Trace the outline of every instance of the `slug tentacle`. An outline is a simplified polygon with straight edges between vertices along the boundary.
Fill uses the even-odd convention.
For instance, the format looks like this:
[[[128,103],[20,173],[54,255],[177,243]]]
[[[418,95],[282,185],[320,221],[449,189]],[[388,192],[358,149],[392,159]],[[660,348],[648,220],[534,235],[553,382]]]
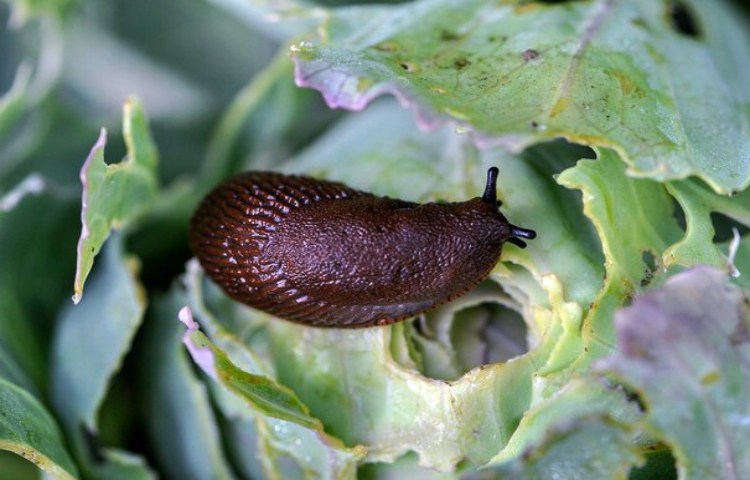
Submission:
[[[496,205],[499,208],[503,202],[498,202],[497,197],[496,188],[498,173],[499,171],[497,167],[491,167],[487,173],[486,186],[482,198],[485,202]]]
[[[305,177],[267,172],[247,172],[225,182],[205,198],[192,218],[189,234],[190,247],[208,275],[234,299],[279,317],[312,326],[341,328],[385,325],[414,316],[459,296],[487,277],[500,258],[503,242],[507,241],[521,247],[527,246],[520,238],[534,239],[536,232],[509,224],[500,212],[496,194],[498,170],[493,167],[488,170],[486,187],[482,197],[458,203],[431,203],[422,205],[354,190],[342,184]]]
[[[521,228],[510,224],[512,236],[515,237],[520,237],[528,239],[532,239],[536,238],[536,232],[532,230],[528,229]]]
[[[521,228],[513,225],[509,225],[510,227],[511,237],[507,241],[521,248],[526,248],[527,246],[526,242],[517,237],[532,239],[536,238],[536,232],[532,230],[528,229]]]

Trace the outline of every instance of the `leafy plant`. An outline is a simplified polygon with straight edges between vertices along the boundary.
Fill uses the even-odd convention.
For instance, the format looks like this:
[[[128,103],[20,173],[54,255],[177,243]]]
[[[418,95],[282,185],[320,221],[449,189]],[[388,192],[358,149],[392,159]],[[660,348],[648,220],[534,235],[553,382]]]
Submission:
[[[8,54],[0,58],[0,190],[0,447],[0,479],[38,476],[26,458],[53,478],[384,478],[748,478],[750,371],[750,240],[750,92],[750,33],[746,8],[726,1],[583,0],[562,2],[421,0],[374,5],[298,2],[40,2],[18,0],[0,5]],[[289,323],[237,304],[206,279],[186,248],[187,221],[201,196],[224,177],[244,169],[274,169],[342,181],[356,188],[413,201],[456,201],[479,195],[488,167],[500,167],[498,195],[510,221],[535,229],[540,235],[525,251],[509,244],[489,280],[462,298],[407,323],[361,330],[314,329]]]

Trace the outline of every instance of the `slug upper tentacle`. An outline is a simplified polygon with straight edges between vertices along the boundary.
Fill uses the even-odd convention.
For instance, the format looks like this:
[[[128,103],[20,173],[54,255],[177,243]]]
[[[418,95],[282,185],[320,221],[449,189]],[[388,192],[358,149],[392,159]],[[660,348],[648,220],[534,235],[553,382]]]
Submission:
[[[307,177],[266,172],[249,172],[234,177],[218,187],[205,198],[192,218],[189,235],[190,246],[208,275],[234,299],[282,318],[314,326],[343,328],[385,325],[411,317],[461,295],[486,278],[499,259],[504,241],[525,248],[524,239],[535,239],[535,231],[511,225],[500,212],[496,194],[497,168],[488,169],[485,191],[482,196],[459,203],[433,203],[421,204],[372,195],[340,184]]]

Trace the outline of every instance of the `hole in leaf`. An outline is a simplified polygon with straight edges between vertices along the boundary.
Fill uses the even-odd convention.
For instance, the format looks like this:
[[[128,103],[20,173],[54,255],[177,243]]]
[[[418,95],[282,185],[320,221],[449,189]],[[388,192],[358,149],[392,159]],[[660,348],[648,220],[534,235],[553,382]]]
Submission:
[[[688,5],[681,1],[677,0],[671,0],[667,2],[667,13],[670,24],[674,30],[681,34],[694,38],[700,36],[701,32],[697,16]]]
[[[686,231],[687,227],[687,223],[686,216],[685,212],[680,203],[675,199],[673,202],[673,217],[681,230]]]
[[[640,412],[646,412],[646,407],[640,395],[636,392],[628,389],[622,385],[618,385],[617,388],[621,388],[623,391],[627,401],[636,404]]]
[[[451,341],[459,364],[464,373],[477,366],[503,362],[528,352],[527,333],[527,326],[520,314],[514,310],[495,303],[484,303],[457,313],[451,331]]]
[[[598,235],[592,223],[583,213],[582,191],[578,190],[572,190],[558,184],[555,179],[557,174],[576,165],[579,160],[584,159],[597,160],[596,153],[590,147],[570,142],[564,139],[556,139],[548,142],[537,144],[524,150],[522,156],[527,165],[533,169],[533,174],[541,179],[546,179],[544,186],[539,186],[539,191],[543,191],[545,195],[553,195],[561,217],[566,219],[566,226],[575,237],[583,249],[595,258],[597,263],[603,264],[604,260],[602,246]],[[528,228],[539,228],[538,234],[542,235],[544,226],[543,222],[541,226],[530,224]],[[542,130],[546,127],[534,121],[531,127]],[[501,168],[501,178],[503,173]]]
[[[417,71],[418,67],[414,64],[410,62],[403,61],[398,64],[404,71],[405,71],[409,73],[413,73]]]
[[[426,377],[442,380],[455,380],[476,367],[490,364],[501,363],[524,354],[528,352],[527,326],[522,316],[515,309],[515,304],[509,299],[511,308],[500,303],[503,294],[496,299],[485,298],[475,303],[470,302],[461,306],[453,306],[447,305],[416,319],[409,324],[410,333],[407,339],[410,359],[407,366],[418,369]],[[497,285],[488,281],[478,287],[486,292],[497,289]]]
[[[658,261],[653,252],[647,250],[642,252],[642,259],[646,267],[642,278],[640,282],[641,287],[644,287],[650,284],[658,267]]]
[[[522,152],[522,156],[528,161],[536,165],[536,168],[541,169],[553,175],[561,172],[566,169],[574,166],[581,159],[597,159],[596,155],[593,149],[584,145],[570,142],[562,138],[558,138],[553,140],[533,145]],[[530,128],[537,130],[545,130],[546,126],[533,119],[530,123]]]
[[[711,215],[711,219],[715,232],[713,239],[714,243],[724,243],[730,241],[734,237],[733,229],[737,229],[741,237],[744,237],[750,230],[747,226],[723,214],[714,211]]]
[[[676,480],[678,477],[676,467],[675,459],[670,449],[666,446],[662,444],[656,444],[650,446],[643,452],[646,460],[644,465],[633,469],[629,475],[629,480]]]
[[[425,337],[431,337],[430,332],[426,331],[425,324],[425,314],[423,313],[415,317],[413,324],[412,322],[412,327],[418,335]]]
[[[613,378],[605,376],[601,378],[603,385],[606,389],[616,391],[623,395],[626,401],[634,404],[640,412],[646,412],[646,405],[642,399],[640,394],[635,390],[626,385],[623,384]]]
[[[653,271],[657,268],[656,261],[654,254],[650,251],[643,251],[642,255],[642,259],[646,265],[649,270]]]

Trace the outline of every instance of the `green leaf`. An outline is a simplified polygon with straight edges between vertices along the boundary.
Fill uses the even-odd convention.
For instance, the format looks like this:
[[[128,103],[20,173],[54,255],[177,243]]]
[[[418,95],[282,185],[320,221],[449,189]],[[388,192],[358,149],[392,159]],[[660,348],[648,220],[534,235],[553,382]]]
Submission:
[[[600,237],[605,257],[606,278],[604,287],[590,309],[581,333],[587,348],[591,353],[587,358],[609,352],[614,346],[614,333],[611,319],[615,310],[652,283],[661,281],[665,274],[661,258],[664,251],[683,235],[673,216],[673,203],[663,185],[653,181],[627,177],[624,167],[614,152],[607,150],[598,150],[598,160],[582,160],[576,166],[561,173],[557,182],[567,187],[581,190],[583,194],[584,212],[590,218]]]
[[[684,34],[671,22],[662,3],[649,0],[546,3],[436,0],[422,0],[398,6],[369,6],[334,10],[317,32],[317,36],[291,47],[297,64],[297,83],[320,90],[330,106],[361,110],[376,96],[392,92],[404,103],[417,105],[421,124],[429,126],[448,120],[477,134],[480,143],[498,143],[518,150],[532,143],[561,136],[582,144],[613,148],[630,167],[629,174],[661,180],[697,175],[719,193],[733,192],[750,185],[750,156],[746,147],[750,137],[750,97],[745,86],[750,82],[748,69],[737,68],[750,60],[750,35],[745,21],[725,2],[685,1],[700,31],[696,39]]]
[[[265,415],[259,415],[255,409],[248,408],[247,400],[236,395],[230,390],[213,389],[214,397],[229,425],[225,428],[230,436],[240,443],[230,445],[229,449],[235,457],[235,462],[251,477],[263,476],[273,478],[296,479],[322,478],[355,479],[356,466],[366,453],[362,446],[348,448],[338,439],[318,429],[313,429],[288,421],[281,420]],[[188,263],[188,273],[185,279],[191,304],[202,320],[203,326],[232,362],[242,366],[244,370],[253,374],[274,378],[273,367],[265,356],[259,354],[241,341],[248,335],[254,339],[253,346],[269,347],[266,333],[232,315],[222,315],[222,320],[231,321],[238,320],[242,323],[243,335],[239,336],[223,327],[204,302],[202,285],[204,279],[196,261]],[[213,288],[209,288],[207,298],[212,304],[217,301],[230,311],[245,310],[242,306],[228,299]],[[242,449],[243,444],[253,446],[260,460],[262,474],[258,475],[259,468]],[[319,423],[318,419],[313,418],[313,423]]]
[[[26,67],[21,67],[16,73],[13,83],[8,91],[4,93],[0,99],[0,139],[3,139],[8,131],[12,129],[23,112],[27,105],[27,98],[31,71]]]
[[[297,394],[309,405],[313,413],[324,420],[327,432],[343,437],[347,445],[366,441],[369,451],[368,461],[393,461],[410,449],[418,452],[422,465],[449,471],[464,454],[479,463],[488,458],[509,434],[529,401],[530,374],[538,360],[550,347],[545,343],[536,352],[505,365],[496,365],[474,370],[457,382],[434,381],[399,365],[390,358],[390,328],[355,330],[310,329],[279,320],[264,320],[218,297],[222,294],[211,288],[208,293],[212,303],[219,301],[228,308],[219,315],[222,323],[236,323],[241,332],[219,331],[212,334],[223,340],[229,335],[244,341],[251,353],[273,363],[270,368],[285,385],[293,385]],[[280,436],[273,444],[275,452],[285,445],[292,452],[309,443],[288,423],[281,425],[272,424],[262,435],[274,434]],[[191,281],[187,284],[200,288],[200,282]]]
[[[291,479],[324,479],[353,480],[357,479],[357,466],[364,456],[366,450],[361,444],[348,449],[337,438],[287,422],[270,419],[265,419],[257,423],[259,433],[258,442],[258,454],[263,464],[265,475],[271,478]]]
[[[737,248],[735,262],[735,268],[740,272],[740,276],[734,279],[735,282],[743,288],[746,292],[750,292],[750,237],[745,236]],[[730,250],[732,246],[728,246],[728,250]]]
[[[38,396],[40,391],[39,384],[43,374],[42,357],[39,346],[35,339],[31,330],[23,321],[24,317],[22,309],[18,301],[9,293],[0,288],[0,377]]]
[[[324,478],[355,479],[356,462],[364,456],[365,451],[363,447],[346,448],[340,440],[325,433],[319,420],[309,415],[309,410],[297,397],[292,390],[265,376],[249,373],[237,367],[229,358],[226,352],[216,346],[201,332],[193,319],[191,310],[186,306],[180,312],[180,319],[188,328],[183,339],[195,362],[211,377],[233,394],[231,398],[219,395],[220,408],[231,418],[252,416],[256,420],[257,436],[257,453],[262,460],[263,468],[267,476],[274,478]],[[247,425],[235,424],[231,434],[247,439],[248,431]],[[244,405],[240,406],[233,405],[239,400]],[[301,476],[294,473],[301,468]],[[249,436],[256,436],[254,431]],[[227,344],[227,338],[222,343]]]
[[[33,8],[24,8],[24,4],[30,7],[32,3],[46,3],[45,0],[16,0],[11,2],[12,13],[6,23],[9,28],[2,32],[4,43],[4,55],[1,63],[4,70],[15,71],[15,77],[8,91],[3,92],[0,99],[0,156],[3,160],[0,164],[0,185],[6,186],[3,177],[8,174],[13,179],[13,170],[21,165],[23,160],[29,160],[33,164],[36,159],[28,158],[28,153],[46,136],[49,119],[47,109],[40,108],[60,79],[64,41],[58,19],[43,13],[40,20],[28,26],[24,25]],[[50,6],[65,8],[63,4],[77,0],[55,0],[50,2]],[[36,166],[25,173],[40,169]],[[8,18],[5,9],[2,18]],[[58,157],[57,165],[63,162]]]
[[[626,480],[633,465],[639,462],[640,456],[633,442],[633,433],[621,425],[601,417],[590,417],[581,419],[570,419],[559,423],[545,433],[545,438],[537,445],[515,461],[490,469],[495,478],[509,478],[521,480],[544,480],[552,478],[562,480],[598,480],[603,479]]]
[[[83,192],[81,218],[83,224],[78,245],[76,271],[73,301],[78,303],[82,297],[84,283],[93,265],[94,258],[98,253],[113,229],[118,230],[127,226],[137,218],[154,201],[157,191],[157,179],[156,175],[157,155],[146,118],[140,102],[131,98],[124,104],[124,118],[123,129],[127,150],[127,157],[122,163],[107,165],[104,161],[104,149],[106,142],[106,133],[103,129],[98,140],[92,149],[81,170],[81,180],[83,184]]]
[[[52,401],[68,436],[73,439],[73,448],[84,470],[98,478],[121,478],[126,479],[153,478],[143,460],[130,454],[114,449],[103,449],[99,453],[106,461],[93,458],[89,436],[96,436],[98,429],[97,417],[111,381],[120,367],[125,356],[142,321],[145,308],[145,295],[136,278],[138,263],[122,253],[122,236],[118,234],[113,236],[105,251],[104,260],[91,282],[90,293],[80,305],[68,305],[59,319],[52,349],[51,385]]]
[[[89,429],[95,429],[97,411],[103,401],[109,382],[119,367],[143,318],[145,303],[144,293],[136,278],[138,266],[134,259],[126,257],[122,251],[122,237],[116,234],[105,251],[105,259],[92,284],[90,298],[78,306],[68,305],[59,320],[53,346],[52,371],[52,396],[57,409],[69,429],[74,430],[82,424]]]
[[[2,471],[4,475],[3,480],[32,479],[39,477],[39,472],[38,467],[21,456],[9,451],[0,450],[0,471]]]
[[[677,264],[692,266],[701,264],[710,265],[721,268],[727,264],[727,259],[718,246],[714,244],[715,229],[712,222],[711,213],[721,213],[750,227],[750,189],[730,197],[718,195],[696,181],[687,180],[667,184],[667,188],[670,193],[679,203],[685,214],[687,228],[684,238],[671,246],[664,254],[665,265]]]
[[[413,454],[408,454],[392,462],[388,462],[368,463],[361,466],[357,473],[357,478],[361,480],[390,480],[411,479],[409,478],[424,480],[453,480],[457,478],[456,473],[447,473],[420,466],[418,462],[418,457]],[[472,475],[464,475],[457,477],[466,480],[472,480]]]
[[[599,367],[602,372],[612,374],[636,393],[645,406],[644,428],[651,435],[669,446],[676,459],[680,479],[725,478],[744,478],[750,470],[750,405],[747,401],[750,395],[750,310],[747,298],[740,289],[729,284],[725,274],[710,267],[697,267],[670,278],[663,287],[638,297],[631,306],[619,312],[615,318],[620,352],[600,362]]]
[[[200,366],[205,373],[220,383],[261,413],[282,420],[290,421],[309,428],[323,431],[319,421],[309,415],[309,410],[296,396],[293,391],[278,384],[269,378],[244,372],[233,363],[222,350],[213,345],[205,335],[198,330],[198,325],[193,319],[191,310],[186,307],[181,310],[179,315],[180,319],[187,327],[183,340],[195,362]]]
[[[61,256],[61,251],[72,251],[75,245],[75,219],[76,207],[73,196],[66,196],[54,184],[34,174],[28,177],[0,199],[0,376],[15,383],[37,397],[42,398],[47,388],[49,359],[48,348],[55,315],[61,302],[68,298],[67,284],[73,272],[72,263]]]
[[[56,479],[67,480],[76,478],[78,474],[75,466],[65,449],[63,437],[54,419],[41,403],[24,390],[0,377],[0,449],[11,451],[22,456],[33,463]]]
[[[551,347],[547,342],[530,353],[504,364],[487,365],[470,371],[457,380],[449,382],[435,380],[403,367],[395,362],[390,353],[391,329],[383,328],[358,331],[310,329],[277,321],[269,325],[272,347],[271,353],[280,382],[295,386],[295,390],[332,433],[340,437],[347,443],[364,443],[369,448],[371,460],[391,461],[409,451],[417,452],[422,465],[444,471],[452,471],[458,462],[466,458],[474,465],[482,465],[507,441],[530,402],[532,374]]]
[[[243,20],[253,28],[259,30],[266,36],[280,42],[285,42],[301,34],[309,32],[328,13],[326,9],[320,5],[326,2],[303,0],[285,0],[281,2],[274,0],[252,0],[248,2],[237,3],[221,2],[215,4],[219,7],[228,10],[230,14]]]
[[[506,446],[488,464],[504,468],[515,468],[526,463],[527,456],[541,456],[549,445],[557,441],[551,433],[560,430],[570,433],[571,425],[581,422],[585,423],[592,419],[598,419],[612,426],[635,435],[636,429],[631,426],[642,416],[635,402],[628,401],[622,390],[613,386],[605,386],[603,382],[587,372],[577,376],[562,388],[557,391],[555,395],[537,403],[527,411],[520,423],[517,430]],[[634,444],[630,438],[625,445],[620,445],[621,453],[617,461],[625,465],[637,464],[642,446]],[[578,455],[569,455],[566,461],[569,465],[585,465],[588,460],[586,456]],[[560,462],[566,457],[561,457],[554,462]],[[582,445],[581,449],[586,450]]]
[[[169,295],[156,302],[144,326],[146,342],[143,346],[144,352],[140,362],[140,390],[143,394],[147,421],[145,427],[151,438],[153,447],[165,476],[169,478],[203,478],[230,479],[235,478],[229,465],[223,448],[217,415],[213,410],[206,386],[198,379],[181,341],[183,330],[177,322],[163,321],[185,303],[184,295],[173,290]]]
[[[36,17],[41,17],[49,15],[55,17],[63,17],[76,3],[80,3],[80,0],[11,0],[11,5],[14,9],[13,14],[17,23],[23,24]]]
[[[47,186],[43,176],[36,174],[31,174],[0,198],[0,213],[8,212],[16,208],[19,203],[27,196],[32,195],[36,195],[44,192]]]

